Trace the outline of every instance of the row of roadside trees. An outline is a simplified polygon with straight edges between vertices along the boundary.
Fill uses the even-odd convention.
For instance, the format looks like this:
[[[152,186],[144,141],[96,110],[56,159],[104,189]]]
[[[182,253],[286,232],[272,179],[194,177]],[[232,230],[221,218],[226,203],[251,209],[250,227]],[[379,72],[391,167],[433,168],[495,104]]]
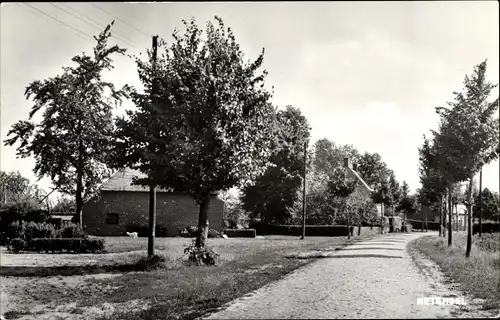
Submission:
[[[470,256],[472,240],[472,212],[474,204],[473,194],[474,178],[481,171],[482,167],[498,157],[500,152],[499,141],[499,102],[498,98],[490,101],[492,90],[498,86],[486,80],[487,60],[475,66],[472,75],[466,75],[464,81],[464,89],[460,92],[454,92],[454,101],[448,103],[448,107],[437,107],[436,111],[439,116],[439,126],[437,130],[433,130],[431,139],[424,136],[424,144],[419,148],[420,158],[420,179],[422,186],[419,192],[419,198],[422,203],[432,205],[441,212],[441,224],[447,219],[448,229],[448,245],[452,245],[452,206],[461,196],[460,185],[464,182],[468,185],[463,201],[467,206],[468,217],[467,221],[468,231],[466,257]],[[440,234],[444,235],[444,230],[440,230]],[[484,197],[480,195],[478,200]]]
[[[361,153],[351,145],[338,145],[326,137],[317,141],[309,148],[306,166],[306,224],[320,224],[324,225],[349,223],[355,225],[380,223],[377,217],[377,206],[386,207],[385,215],[400,214],[404,215],[416,212],[416,197],[412,195],[406,182],[399,184],[393,171],[389,169],[378,153]],[[242,190],[238,199],[233,198],[229,200],[230,206],[229,214],[240,220],[260,219],[262,223],[273,224],[296,224],[302,222],[304,154],[304,146],[300,147],[305,139],[299,140],[292,149],[285,144],[274,149],[274,165],[256,179],[256,183]],[[306,132],[307,122],[297,109],[289,108],[278,113],[286,119],[295,117],[296,121],[285,121],[280,141],[297,141],[295,132]],[[357,170],[364,179],[376,191],[371,197],[358,193],[357,182],[344,174],[344,158],[348,158],[353,163],[357,164]],[[245,213],[249,216],[244,218]]]

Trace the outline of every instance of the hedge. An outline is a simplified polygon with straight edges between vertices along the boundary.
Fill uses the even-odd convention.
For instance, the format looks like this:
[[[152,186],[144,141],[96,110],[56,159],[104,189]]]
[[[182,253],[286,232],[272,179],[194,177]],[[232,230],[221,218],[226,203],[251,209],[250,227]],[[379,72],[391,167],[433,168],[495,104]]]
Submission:
[[[256,230],[254,229],[225,229],[224,232],[228,237],[232,237],[251,238],[255,238],[256,236]]]
[[[500,232],[500,223],[493,223],[489,222],[487,223],[482,223],[482,227],[481,229],[482,233],[493,233]],[[479,233],[479,224],[474,224],[473,227],[473,234]]]
[[[64,251],[69,252],[82,253],[91,252],[93,253],[101,251],[104,249],[104,239],[96,238],[36,238],[29,241],[30,242],[25,242],[25,247],[20,250],[22,250],[39,252],[44,251],[47,253],[50,252],[62,252]],[[11,243],[16,240],[19,239],[14,239]]]
[[[424,221],[423,225],[424,227],[424,231],[427,227],[427,230],[431,230],[438,231],[440,230],[440,224],[439,222],[429,221],[427,223]],[[411,224],[413,229],[422,229],[422,221],[416,220],[408,220],[410,219],[406,220]]]
[[[347,236],[347,226],[343,225],[306,225],[306,236]],[[260,230],[257,230],[257,234],[262,235],[277,235],[300,236],[302,233],[302,225],[268,225],[266,226],[261,226]],[[358,226],[351,226],[351,234],[353,233],[353,229]]]

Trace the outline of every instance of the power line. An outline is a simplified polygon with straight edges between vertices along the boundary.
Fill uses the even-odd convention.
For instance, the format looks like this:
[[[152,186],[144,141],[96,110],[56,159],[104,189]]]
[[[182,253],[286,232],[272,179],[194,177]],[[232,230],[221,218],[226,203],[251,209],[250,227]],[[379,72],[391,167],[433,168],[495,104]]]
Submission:
[[[52,16],[37,8],[30,5],[31,4],[23,3],[26,5],[45,15],[62,24],[90,38],[91,39],[93,39],[93,37],[82,31]]]
[[[87,19],[95,23],[93,24],[92,24],[88,21],[77,16],[52,3],[50,4],[65,12],[90,25],[99,30],[102,30],[99,28],[103,28],[107,27],[103,24],[87,16],[68,6],[61,3],[61,4],[58,5],[62,5],[70,10]],[[114,37],[118,40],[131,46],[139,50],[140,50],[132,40],[126,37],[115,31],[113,31],[112,36],[113,37]],[[115,34],[120,36],[124,39],[121,39],[114,35]]]
[[[150,37],[150,35],[134,26],[133,26],[122,19],[118,17],[115,16],[107,11],[92,3],[88,2],[90,4],[101,11],[102,11],[126,24],[131,27],[140,32],[148,37]]]
[[[44,17],[37,12],[29,8],[26,8],[29,13],[34,15],[35,16],[39,18],[41,18],[48,22],[51,21],[45,17]],[[82,39],[87,40],[87,38],[77,33],[73,33]]]

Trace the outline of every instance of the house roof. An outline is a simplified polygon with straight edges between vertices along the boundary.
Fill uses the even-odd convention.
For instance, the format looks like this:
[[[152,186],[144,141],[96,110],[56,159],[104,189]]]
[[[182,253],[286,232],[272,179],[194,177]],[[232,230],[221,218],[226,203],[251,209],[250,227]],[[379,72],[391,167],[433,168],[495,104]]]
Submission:
[[[131,184],[135,178],[146,178],[147,175],[137,170],[126,168],[121,170],[112,176],[105,182],[101,185],[101,191],[116,191],[139,192],[149,192],[149,187],[145,186]],[[172,188],[168,189],[160,188],[156,188],[156,192],[175,192]],[[215,190],[211,195],[216,195],[219,193]]]
[[[132,184],[134,178],[144,178],[148,177],[140,171],[128,168],[127,168],[121,170],[114,175],[110,177],[107,181],[102,184],[101,189],[103,191],[119,191],[142,192],[148,192],[150,187],[146,187]],[[163,189],[157,188],[156,192],[171,192],[172,190],[167,189]]]
[[[371,192],[375,192],[374,191],[364,180],[359,174],[359,173],[352,168],[350,167],[348,167],[348,170],[350,170],[352,174],[356,177],[361,184],[364,185],[365,188]]]
[[[344,158],[344,168],[346,168],[350,174],[356,178],[369,192],[374,192],[374,191],[364,180],[356,170],[351,167],[350,163],[349,158]]]

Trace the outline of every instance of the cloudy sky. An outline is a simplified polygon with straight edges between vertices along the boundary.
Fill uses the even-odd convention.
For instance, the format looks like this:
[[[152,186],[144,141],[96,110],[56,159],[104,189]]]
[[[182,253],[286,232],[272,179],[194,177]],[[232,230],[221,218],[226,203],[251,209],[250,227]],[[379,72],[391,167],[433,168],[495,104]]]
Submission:
[[[437,126],[436,106],[442,106],[453,99],[453,91],[461,91],[464,75],[471,73],[474,65],[488,59],[488,80],[499,83],[499,26],[498,1],[448,2],[345,2],[177,3],[59,3],[1,4],[1,141],[5,139],[11,124],[27,118],[32,104],[24,98],[24,89],[30,82],[58,75],[73,56],[82,52],[91,52],[94,42],[88,35],[97,35],[102,28],[91,26],[97,23],[103,25],[118,17],[113,28],[115,42],[136,54],[151,46],[151,36],[157,34],[168,42],[175,27],[181,27],[181,20],[193,17],[203,25],[215,15],[222,17],[226,25],[230,26],[247,57],[254,60],[265,47],[264,67],[269,71],[267,83],[274,88],[273,102],[282,108],[289,104],[301,109],[311,124],[313,141],[326,137],[340,144],[352,144],[360,151],[378,152],[400,181],[406,180],[414,191],[418,186],[418,149],[425,135]],[[34,181],[34,159],[16,159],[15,148],[1,145],[1,171],[15,170]],[[126,57],[115,58],[115,69],[106,76],[118,85],[139,83],[134,63]],[[483,185],[494,190],[499,190],[499,164],[496,160],[483,170]],[[47,179],[38,183],[45,188],[51,187]]]

